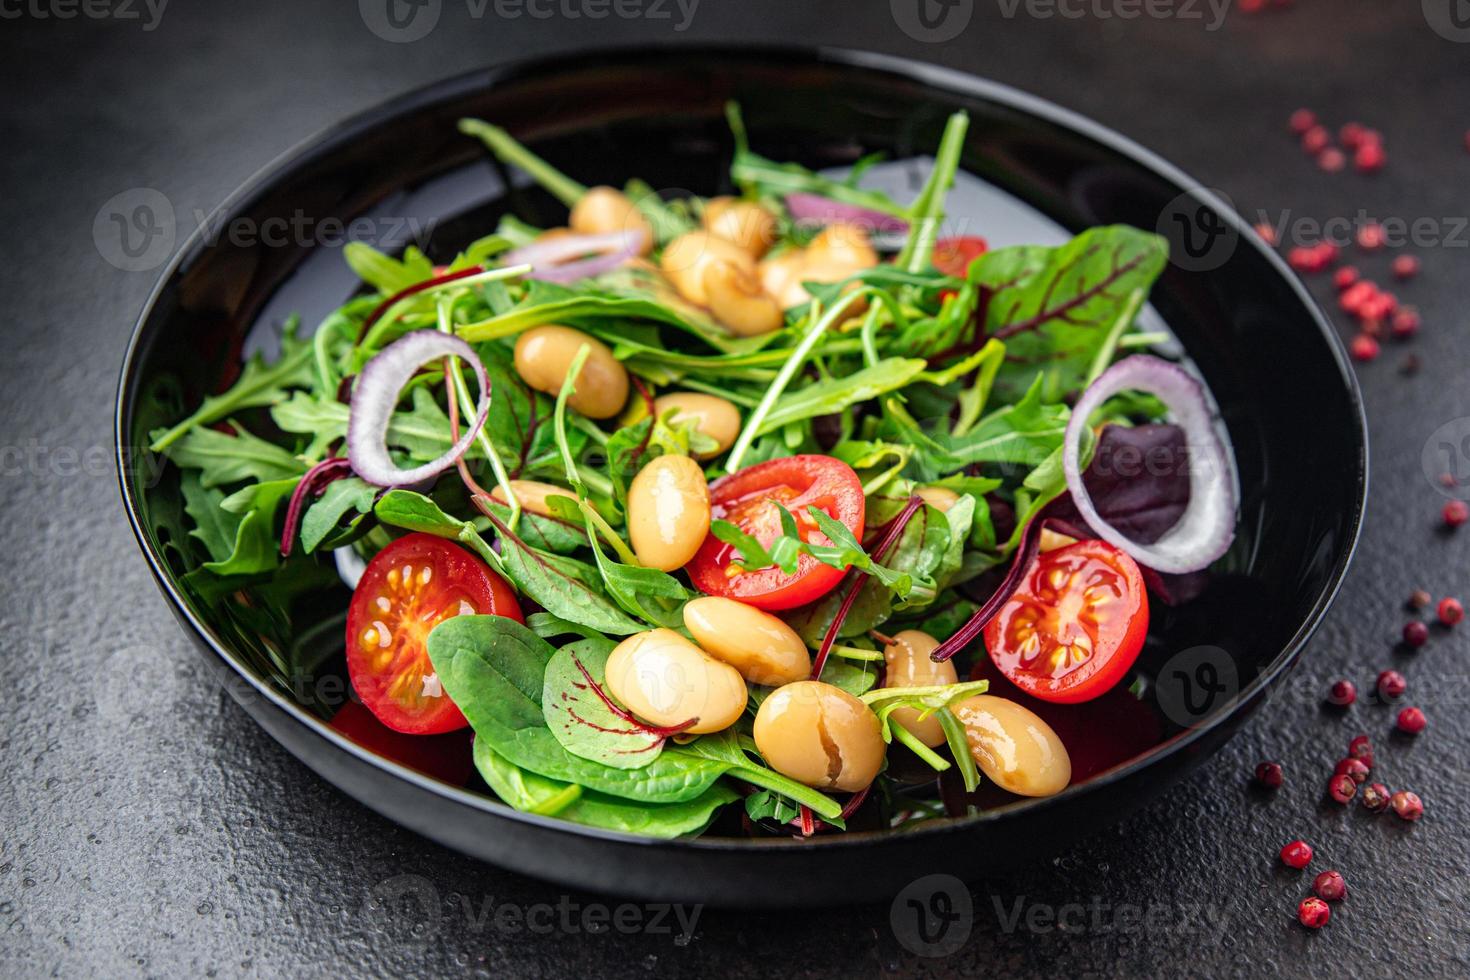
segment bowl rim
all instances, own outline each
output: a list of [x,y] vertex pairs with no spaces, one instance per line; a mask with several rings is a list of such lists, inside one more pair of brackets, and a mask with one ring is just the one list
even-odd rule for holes
[[[817,45],[665,43],[607,47],[581,53],[565,51],[510,60],[431,82],[362,110],[307,137],[263,165],[209,213],[166,264],[137,317],[128,342],[116,391],[114,418],[114,464],[128,521],[156,582],[177,618],[251,689],[230,691],[240,701],[243,695],[261,698],[338,750],[447,803],[457,803],[489,815],[609,843],[705,851],[831,850],[973,831],[1014,814],[1063,805],[1099,792],[1180,751],[1251,708],[1258,696],[1294,665],[1337,595],[1359,542],[1368,493],[1369,434],[1361,391],[1341,339],[1302,282],[1227,201],[1154,152],[1089,117],[1013,87],[965,72],[899,56],[855,49]],[[177,276],[209,247],[208,232],[309,159],[401,115],[531,74],[548,74],[564,68],[588,69],[589,62],[606,67],[669,56],[701,56],[726,62],[775,60],[876,73],[954,94],[990,102],[1082,136],[1170,184],[1186,190],[1227,222],[1243,246],[1254,249],[1291,289],[1314,324],[1336,366],[1353,412],[1358,445],[1355,499],[1349,535],[1311,609],[1278,654],[1224,706],[1200,723],[1051,797],[1019,800],[969,815],[927,821],[911,829],[860,831],[801,839],[713,837],[652,838],[519,811],[491,797],[442,782],[371,751],[344,736],[247,669],[188,606],[145,531],[139,503],[128,480],[129,421],[136,372],[155,311]]]

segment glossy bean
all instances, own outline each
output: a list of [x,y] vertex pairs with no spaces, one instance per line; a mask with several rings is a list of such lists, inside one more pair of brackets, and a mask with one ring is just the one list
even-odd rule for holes
[[671,410],[675,411],[672,421],[676,424],[693,422],[697,431],[715,442],[718,447],[708,452],[696,454],[698,458],[707,459],[718,455],[728,449],[737,437],[741,426],[741,415],[735,405],[726,399],[713,395],[689,392],[675,392],[659,396],[654,402],[655,414],[661,417]]
[[562,325],[548,324],[530,329],[521,334],[515,346],[514,363],[518,374],[531,387],[555,397],[559,394],[573,360],[583,343],[590,347],[590,352],[577,380],[575,393],[569,399],[570,406],[589,418],[602,419],[616,415],[627,399],[629,383],[626,369],[614,357],[606,345],[582,332]]
[[[547,502],[548,496],[560,496],[576,500],[576,494],[567,488],[543,482],[528,480],[510,480],[510,486],[523,510],[543,516],[555,516]],[[503,504],[509,504],[504,488],[497,484],[491,491],[491,498]]]
[[711,234],[736,244],[758,260],[774,243],[777,237],[777,220],[769,210],[757,203],[726,197],[717,197],[707,202],[703,215],[704,228]]
[[1018,795],[1036,797],[1055,795],[1069,784],[1071,776],[1070,758],[1065,747],[1053,729],[1032,711],[1010,700],[990,695],[978,695],[962,702],[953,709],[964,726],[973,757],[984,774],[1002,788]]
[[627,509],[629,535],[634,552],[644,565],[666,571],[681,568],[694,556],[709,532],[711,513],[707,482],[699,465],[687,456],[665,455],[656,458],[642,468],[629,486]]
[[776,686],[807,678],[811,672],[812,662],[806,646],[794,630],[776,616],[732,599],[717,597],[702,597],[686,603],[683,610],[684,623],[700,647],[710,655],[736,668],[747,681],[768,686]]
[[653,228],[626,194],[612,187],[598,186],[589,189],[572,208],[569,219],[571,229],[580,234],[602,234],[616,232],[635,231],[641,234],[640,254],[648,254],[654,246]]
[[[929,655],[939,643],[934,637],[918,630],[905,630],[892,637],[893,642],[884,647],[886,666],[883,685],[887,688],[925,687],[956,684],[959,680],[953,661],[933,662]],[[918,709],[905,707],[895,709],[890,717],[894,723],[901,725],[926,745],[932,747],[942,744],[946,739],[939,718],[933,714],[920,720],[921,713]]]
[[717,321],[739,336],[755,336],[775,331],[784,325],[784,315],[781,306],[762,289],[758,276],[753,270],[728,261],[712,261],[704,266],[704,287],[708,308]]
[[942,512],[948,512],[959,499],[959,495],[949,488],[936,486],[925,486],[917,488],[916,494],[927,504],[934,507]]
[[877,716],[859,699],[833,686],[817,681],[801,681],[781,687],[764,700],[754,721],[754,740],[762,756],[773,769],[806,785],[822,789],[855,792],[869,785],[881,769],[886,750]]
[[705,284],[705,270],[711,263],[722,260],[733,264],[739,269],[754,270],[754,261],[748,253],[733,243],[703,231],[693,231],[680,236],[666,246],[660,258],[660,268],[682,298],[703,307],[709,305]]
[[722,731],[740,718],[748,702],[748,692],[744,681],[736,669],[713,658],[675,631],[660,628],[627,637],[611,652],[606,663],[605,682],[610,693],[640,719],[657,726],[675,726],[696,718],[698,722],[686,730],[693,735]]

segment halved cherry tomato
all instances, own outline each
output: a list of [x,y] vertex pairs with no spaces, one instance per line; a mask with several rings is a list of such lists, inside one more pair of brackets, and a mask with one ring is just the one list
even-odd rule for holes
[[966,275],[971,261],[988,251],[988,243],[984,238],[977,236],[957,236],[938,240],[935,244],[932,261],[936,269],[944,274],[963,279]]
[[[860,539],[865,519],[865,500],[860,479],[848,465],[832,457],[812,454],[767,461],[714,481],[710,486],[712,517],[729,521],[767,546],[781,534],[780,515],[773,502],[782,503],[797,520],[802,539],[821,544],[830,543],[807,514],[807,508],[814,505],[841,522]],[[796,573],[788,575],[775,566],[747,571],[730,566],[735,550],[710,533],[686,569],[696,587],[707,594],[731,598],[765,610],[786,610],[814,601],[837,586],[845,572],[820,563],[806,554],[799,557]]]
[[439,735],[408,735],[391,730],[381,722],[363,705],[349,698],[329,722],[330,727],[372,752],[455,786],[465,786],[473,772],[472,751],[472,733],[466,729]]
[[1101,540],[1087,540],[1038,555],[1026,573],[1018,590],[984,629],[984,641],[993,663],[1019,688],[1040,699],[1060,703],[1076,703],[1099,697],[1123,679],[1141,651],[1148,625],[1148,605],[1141,571],[1132,557]]
[[413,533],[392,542],[370,561],[351,599],[346,626],[347,663],[352,683],[364,705],[386,726],[398,732],[417,735],[438,734],[465,727],[466,718],[443,691],[426,650],[426,638],[437,623],[457,615],[494,614],[524,622],[510,585],[477,557],[447,540],[425,533]]

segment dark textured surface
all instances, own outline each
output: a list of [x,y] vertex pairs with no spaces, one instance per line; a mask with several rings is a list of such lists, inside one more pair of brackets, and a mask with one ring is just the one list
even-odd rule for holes
[[[1293,9],[1248,18],[1233,11],[1218,32],[1199,19],[1037,18],[984,3],[954,42],[920,44],[896,29],[887,5],[701,2],[686,31],[676,4],[669,20],[501,18],[447,2],[438,28],[416,44],[390,44],[369,33],[353,4],[279,2],[242,9],[178,3],[148,32],[138,20],[37,17],[45,2],[2,24],[5,148],[0,216],[7,281],[0,387],[4,408],[0,543],[10,574],[0,599],[0,648],[11,694],[2,720],[5,775],[0,791],[0,974],[481,974],[501,976],[734,975],[1305,973],[1463,975],[1470,963],[1464,799],[1470,720],[1465,698],[1470,635],[1438,632],[1418,655],[1393,650],[1408,590],[1458,591],[1470,538],[1436,531],[1441,494],[1421,466],[1420,450],[1440,425],[1469,414],[1461,310],[1466,254],[1470,48],[1437,37],[1410,2],[1300,0]],[[280,749],[213,685],[147,577],[118,505],[108,460],[112,391],[129,329],[155,274],[122,272],[102,259],[91,230],[102,202],[127,189],[152,186],[170,199],[184,230],[261,164],[323,126],[411,86],[502,58],[607,42],[812,39],[912,55],[1008,81],[1114,125],[1227,193],[1250,215],[1432,219],[1443,243],[1419,249],[1425,272],[1399,292],[1424,310],[1425,335],[1361,370],[1370,417],[1374,487],[1365,537],[1341,598],[1291,680],[1224,753],[1134,819],[1045,865],[975,885],[972,931],[962,950],[944,959],[915,958],[894,936],[887,907],[772,917],[705,911],[688,943],[666,934],[563,929],[553,908],[548,932],[531,932],[504,908],[594,902],[460,858],[386,822],[327,786]],[[1299,103],[1318,107],[1334,124],[1356,117],[1385,131],[1391,164],[1379,178],[1319,175],[1294,149],[1282,121]],[[1381,779],[1420,791],[1429,811],[1417,826],[1320,804],[1322,782],[1348,737],[1362,729],[1376,736]],[[1319,707],[1328,680],[1349,675],[1363,688],[1390,663],[1403,670],[1432,727],[1415,742],[1387,737],[1393,712],[1362,700],[1344,717]],[[1352,893],[1323,934],[1306,934],[1291,915],[1310,878],[1278,868],[1275,850],[1299,834],[1347,876]],[[1250,767],[1267,755],[1285,761],[1288,785],[1269,801],[1245,786]],[[1423,360],[1417,377],[1396,371],[1408,349]],[[1386,279],[1386,255],[1358,263]],[[1046,910],[1064,911],[1069,929],[1051,928]],[[406,888],[423,901],[383,899]]]

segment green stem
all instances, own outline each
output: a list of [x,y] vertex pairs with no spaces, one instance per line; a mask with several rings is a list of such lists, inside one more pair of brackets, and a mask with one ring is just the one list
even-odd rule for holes
[[393,327],[399,312],[406,304],[449,291],[458,292],[472,285],[524,275],[533,268],[530,264],[488,270],[474,275],[437,284],[404,297],[394,304],[377,320],[358,346],[362,349],[373,350],[377,348],[384,335]]
[[[520,503],[512,488],[508,472],[484,426],[477,432],[477,440],[490,461],[497,483],[505,494],[510,511],[508,525],[513,531],[517,528],[522,510]],[[476,414],[476,407],[470,397],[468,388],[459,360],[455,358],[446,358],[449,397],[459,399],[461,417],[472,420]],[[436,305],[440,331],[453,335],[452,314],[453,296],[440,296]],[[495,393],[491,392],[486,395],[492,399]]]
[[[827,311],[816,318],[804,337],[787,358],[761,400],[748,419],[727,460],[726,469],[730,472],[736,472],[743,457],[750,447],[775,404],[824,334],[833,324],[839,322],[848,309],[864,295],[860,292],[853,292],[842,298]],[[818,312],[814,303],[813,313]]]
[[577,784],[568,784],[565,789],[530,808],[527,812],[544,816],[553,816],[561,812],[581,798],[583,788]]
[[523,171],[570,209],[586,193],[588,188],[567,176],[533,153],[503,129],[476,119],[460,119],[458,126],[460,132],[478,138],[502,161]]
[[870,662],[882,661],[884,657],[883,652],[868,649],[841,645],[832,646],[830,653],[847,660]]
[[842,807],[825,795],[767,769],[753,766],[734,766],[729,770],[729,774],[761,788],[771,790],[807,806],[822,818],[835,819],[841,817]]
[[968,127],[968,114],[957,111],[949,117],[935,157],[935,162],[924,188],[909,209],[912,223],[908,237],[896,260],[896,265],[909,272],[920,272],[929,265],[939,225],[942,219],[944,197],[954,180]]
[[976,764],[969,748],[968,737],[962,724],[951,708],[945,707],[937,713],[951,753],[962,775],[967,792],[973,792],[978,788],[980,780]]
[[937,754],[904,727],[896,722],[891,722],[890,729],[895,738],[906,746],[934,770],[942,772],[950,768],[950,763]]
[[1145,292],[1141,289],[1135,289],[1130,294],[1117,318],[1110,327],[1107,335],[1092,361],[1084,387],[1089,385],[1105,370],[1115,354],[1123,334],[1135,320],[1145,300]]

